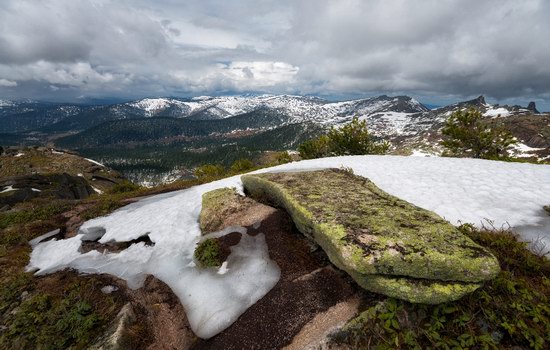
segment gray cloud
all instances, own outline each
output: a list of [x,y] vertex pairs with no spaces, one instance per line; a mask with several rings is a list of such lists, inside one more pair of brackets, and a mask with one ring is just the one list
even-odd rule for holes
[[380,93],[406,93],[434,103],[484,94],[495,100],[526,103],[530,99],[550,108],[550,47],[546,43],[550,34],[550,2],[542,0],[431,0],[417,1],[395,0],[305,0],[301,1],[279,0],[204,1],[146,0],[4,0],[0,12],[0,97],[19,97],[69,99],[79,96],[112,96],[132,98],[141,96],[243,92],[301,93],[340,96],[374,95]]

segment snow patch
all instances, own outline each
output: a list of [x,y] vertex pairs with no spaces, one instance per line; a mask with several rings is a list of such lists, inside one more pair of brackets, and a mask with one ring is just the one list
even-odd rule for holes
[[[199,337],[209,338],[231,325],[244,311],[267,293],[277,282],[280,276],[280,268],[270,259],[264,235],[248,236],[244,228],[236,229],[243,234],[239,244],[231,248],[232,252],[225,266],[220,271],[197,269],[193,260],[194,247],[201,238],[198,223],[202,194],[215,188],[239,185],[239,177],[196,187],[187,190],[150,197],[120,209],[109,216],[88,221],[81,228],[77,236],[65,240],[45,242],[37,246],[33,251],[28,270],[38,270],[39,275],[71,267],[85,273],[108,273],[126,280],[130,288],[139,288],[150,273],[168,284],[181,301],[193,330]],[[112,241],[129,241],[148,233],[155,246],[146,246],[142,243],[134,244],[119,253],[100,253],[94,250],[84,254],[77,252],[83,239],[99,239],[100,244]]]
[[491,107],[491,108],[486,111],[483,115],[487,117],[495,117],[499,116],[503,117],[508,116],[512,113],[507,109],[502,107],[498,108]]
[[417,149],[413,150],[411,156],[414,157],[426,157],[437,156],[431,153],[428,153],[422,150],[415,150]]
[[105,192],[93,186],[91,186],[94,191],[100,195],[104,193]]
[[5,193],[13,191],[17,191],[18,190],[12,187],[14,186],[10,185],[6,187],[4,187],[4,188],[0,193]]
[[94,164],[98,165],[102,167],[104,167],[106,166],[94,160],[86,158],[83,158],[86,160]]
[[14,157],[20,157],[25,155],[26,154],[22,152],[18,152],[15,156],[14,154]]

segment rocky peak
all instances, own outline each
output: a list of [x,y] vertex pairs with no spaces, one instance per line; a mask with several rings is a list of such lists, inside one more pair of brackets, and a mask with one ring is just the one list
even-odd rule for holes
[[480,96],[473,100],[467,102],[470,102],[475,105],[485,105],[486,103],[485,99],[483,95],[480,95]]
[[536,106],[535,102],[531,101],[531,103],[530,101],[527,108],[530,112],[531,111],[536,114],[539,114],[539,112],[536,108]]

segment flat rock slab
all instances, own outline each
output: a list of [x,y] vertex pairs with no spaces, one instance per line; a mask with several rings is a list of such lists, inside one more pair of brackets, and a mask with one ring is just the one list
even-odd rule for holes
[[209,233],[219,231],[226,227],[235,226],[251,226],[259,222],[266,217],[273,213],[275,209],[257,202],[249,198],[244,197],[236,193],[234,189],[228,188],[222,188],[205,193],[202,197],[202,207],[199,220],[202,235]]
[[434,213],[418,207],[384,192],[367,179],[344,170],[330,169],[317,171],[284,173],[270,173],[241,176],[246,191],[256,198],[286,208],[299,230],[312,239],[324,249],[332,263],[352,276],[359,285],[368,290],[413,302],[434,304],[457,299],[479,287],[484,281],[493,278],[500,270],[498,262],[489,252],[458,231],[455,227]]

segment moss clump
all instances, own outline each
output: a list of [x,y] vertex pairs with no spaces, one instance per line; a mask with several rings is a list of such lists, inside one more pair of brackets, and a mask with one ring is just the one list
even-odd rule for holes
[[358,283],[366,289],[415,302],[434,303],[456,299],[476,289],[483,281],[493,278],[499,271],[498,261],[490,253],[457,230],[454,226],[435,214],[383,192],[370,181],[343,170],[332,169],[320,171],[289,173],[273,173],[243,176],[242,180],[246,190],[259,199],[266,198],[288,211],[300,231],[317,242],[325,251],[333,263],[353,276]]
[[218,240],[213,238],[209,238],[200,242],[195,249],[194,253],[194,257],[197,262],[198,266],[202,268],[215,267],[220,267],[224,261],[221,261],[221,248],[220,244]]
[[486,282],[482,287],[458,301],[446,303],[436,306],[414,304],[390,298],[379,298],[332,338],[334,342],[347,344],[354,348],[393,349],[510,349],[514,348],[546,349],[550,348],[550,260],[534,254],[527,249],[526,243],[519,242],[514,234],[507,232],[482,231],[474,229],[471,225],[464,225],[459,229],[477,243],[486,247],[501,261],[502,270],[494,280]]

